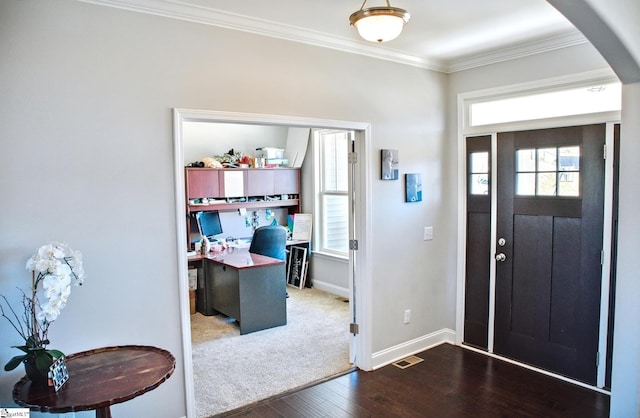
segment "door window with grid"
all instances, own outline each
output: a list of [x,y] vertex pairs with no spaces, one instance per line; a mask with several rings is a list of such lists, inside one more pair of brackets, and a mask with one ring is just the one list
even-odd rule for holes
[[516,150],[516,194],[520,196],[545,196],[576,197],[580,196],[580,146],[568,146],[567,147],[526,149]]

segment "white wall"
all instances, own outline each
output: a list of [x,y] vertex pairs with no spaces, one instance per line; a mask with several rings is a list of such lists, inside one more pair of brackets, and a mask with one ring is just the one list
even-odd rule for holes
[[256,148],[268,147],[285,149],[288,132],[288,127],[240,124],[233,124],[202,122],[192,122],[188,121],[183,124],[184,160],[185,165],[196,161],[200,161],[205,157],[222,156],[232,149],[245,155],[256,156]]
[[[185,414],[184,373],[179,316],[173,172],[172,108],[201,109],[298,116],[372,123],[372,149],[399,148],[401,172],[422,172],[424,183],[424,201],[419,204],[403,203],[403,182],[373,181],[373,245],[373,351],[381,350],[455,324],[450,311],[454,261],[450,255],[454,248],[455,212],[447,197],[448,149],[445,145],[444,124],[446,76],[411,67],[275,39],[72,1],[0,0],[0,142],[0,292],[18,303],[15,286],[27,286],[26,260],[45,240],[63,240],[84,253],[88,277],[83,288],[74,290],[67,307],[51,329],[52,345],[68,353],[101,346],[120,344],[150,344],[168,349],[178,358],[175,375],[152,392],[113,408],[114,416],[178,417]],[[6,321],[0,321],[0,361],[2,365],[17,352],[9,346],[21,343]],[[11,405],[11,387],[23,372],[0,373],[0,405]],[[422,226],[434,225],[434,241],[422,242]],[[402,311],[413,308],[412,324],[402,325]]]
[[637,253],[640,248],[640,223],[637,219],[637,212],[640,205],[640,180],[637,170],[640,153],[640,118],[640,83],[623,86],[623,99],[621,133],[619,224],[618,254],[614,343],[612,377],[611,417],[640,417],[640,323],[638,319],[640,315],[640,281],[637,276],[640,269],[640,260]]
[[637,23],[640,18],[640,2],[629,0],[586,0],[600,17],[620,39],[620,40],[639,64],[640,62],[640,27]]
[[449,126],[455,129],[457,122],[457,99],[455,95],[462,92],[466,92],[516,84],[597,70],[609,68],[608,64],[590,44],[586,43],[580,45],[496,64],[459,72],[451,74],[449,78],[452,96],[448,114]]
[[640,82],[640,47],[638,43],[640,32],[637,22],[640,18],[640,2],[633,0],[586,0],[582,2],[576,2],[572,0],[546,0],[567,17],[600,52],[610,65],[616,72],[622,83],[628,84]]

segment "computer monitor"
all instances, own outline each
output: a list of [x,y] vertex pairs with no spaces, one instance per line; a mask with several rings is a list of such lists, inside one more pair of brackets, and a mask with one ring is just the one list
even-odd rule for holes
[[219,234],[223,233],[222,227],[218,211],[208,211],[204,212],[199,212],[196,214],[196,218],[199,230],[201,236],[205,236],[210,239]]

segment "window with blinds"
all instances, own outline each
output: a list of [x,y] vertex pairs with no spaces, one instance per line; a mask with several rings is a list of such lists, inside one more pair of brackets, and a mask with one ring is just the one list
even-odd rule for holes
[[316,251],[346,257],[348,256],[348,169],[348,154],[353,135],[353,131],[319,130],[315,131],[317,179],[316,186],[317,205],[316,212],[316,222],[318,234],[316,236]]

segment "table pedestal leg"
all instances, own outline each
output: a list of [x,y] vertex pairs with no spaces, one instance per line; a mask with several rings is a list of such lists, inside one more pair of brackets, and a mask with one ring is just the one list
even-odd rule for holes
[[109,406],[105,406],[107,407],[104,407],[96,409],[96,418],[112,418],[112,417]]

